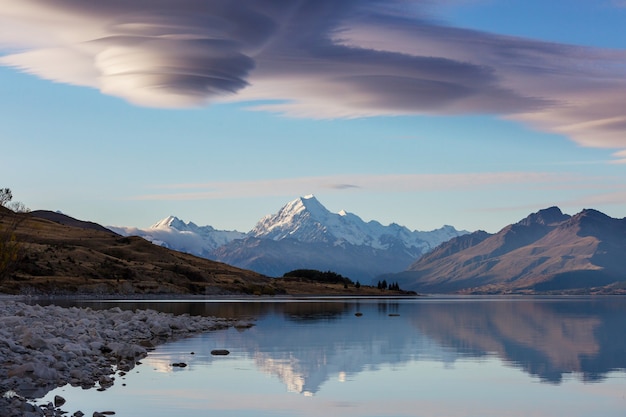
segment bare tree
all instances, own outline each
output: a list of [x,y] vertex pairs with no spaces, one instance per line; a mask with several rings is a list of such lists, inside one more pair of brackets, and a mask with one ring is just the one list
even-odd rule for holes
[[5,207],[17,213],[25,213],[31,210],[23,204],[22,202],[12,201],[13,196],[12,195],[12,191],[8,188],[0,188],[0,206]]
[[4,189],[0,189],[0,206],[7,207],[7,205],[11,202],[12,198],[12,193],[10,189],[8,188],[2,188]]
[[30,208],[26,207],[24,203],[20,202],[12,202],[6,207],[16,213],[26,213],[30,212]]

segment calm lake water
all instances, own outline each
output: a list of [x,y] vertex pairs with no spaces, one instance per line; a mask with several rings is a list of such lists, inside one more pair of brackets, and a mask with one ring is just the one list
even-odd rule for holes
[[[381,299],[290,300],[82,303],[93,308],[149,308],[170,312],[256,319],[256,326],[242,331],[231,329],[204,334],[160,346],[124,377],[116,377],[116,385],[103,392],[64,387],[49,393],[44,400],[49,402],[56,393],[69,400],[64,408],[71,413],[79,409],[89,416],[95,411],[114,410],[117,416],[378,416],[481,416],[547,416],[626,416],[626,297],[496,298],[455,298]],[[229,356],[211,356],[212,349],[229,349]],[[172,368],[173,362],[186,362],[187,368]]]

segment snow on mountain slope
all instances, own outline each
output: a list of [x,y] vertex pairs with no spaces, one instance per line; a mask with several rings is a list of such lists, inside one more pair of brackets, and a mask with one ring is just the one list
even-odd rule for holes
[[407,248],[417,248],[426,251],[451,238],[468,232],[458,231],[451,226],[444,226],[443,228],[428,232],[411,231],[407,228],[394,223],[388,226],[384,226],[376,221],[364,222],[360,217],[342,210],[338,213],[330,213],[312,194],[290,202],[280,209],[278,213],[266,216],[260,220],[248,235],[257,238],[279,240],[290,238],[309,243],[320,242],[341,245],[345,243],[358,246],[369,246],[376,249],[388,249],[392,246],[400,244]]
[[109,229],[119,234],[126,236],[139,236],[157,245],[203,257],[208,257],[211,251],[236,239],[240,239],[245,237],[245,233],[234,231],[227,231],[217,230],[210,226],[198,226],[192,222],[186,223],[174,216],[170,216],[152,225],[149,229],[140,229],[133,227],[124,227],[108,226]]
[[428,232],[412,231],[405,227],[394,223],[384,226],[376,221],[365,222],[357,215],[345,212],[331,213],[312,194],[289,202],[275,214],[263,217],[249,233],[217,230],[210,226],[198,226],[192,222],[186,223],[172,215],[143,230],[130,227],[109,227],[109,229],[122,235],[137,235],[159,245],[258,272],[270,276],[279,276],[292,269],[306,268],[332,270],[352,278],[369,282],[378,274],[403,271],[419,257],[443,242],[466,233],[449,226]]

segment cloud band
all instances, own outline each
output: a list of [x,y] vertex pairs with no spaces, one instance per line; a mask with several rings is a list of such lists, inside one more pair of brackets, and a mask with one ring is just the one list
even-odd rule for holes
[[626,50],[612,50],[550,43],[452,27],[430,20],[424,11],[427,2],[402,0],[236,0],[137,0],[133,1],[35,0],[0,0],[0,46],[4,51],[0,63],[47,79],[95,88],[142,106],[169,107],[203,106],[212,101],[226,100],[261,101],[265,104],[250,107],[300,117],[327,118],[422,114],[493,114],[519,121],[539,129],[564,135],[585,146],[626,149],[626,115]]

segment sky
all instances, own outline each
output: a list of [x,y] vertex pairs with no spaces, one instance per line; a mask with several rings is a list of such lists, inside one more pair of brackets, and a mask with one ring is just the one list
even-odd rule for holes
[[53,210],[104,225],[146,227],[170,215],[223,230],[249,231],[261,217],[277,212],[287,202],[312,193],[332,212],[346,211],[383,224],[398,223],[412,230],[432,230],[448,224],[463,230],[496,232],[538,210],[556,205],[569,215],[591,207],[618,219],[626,216],[626,0],[611,0],[219,0],[0,0],[0,187],[11,187],[14,198],[32,209]]

